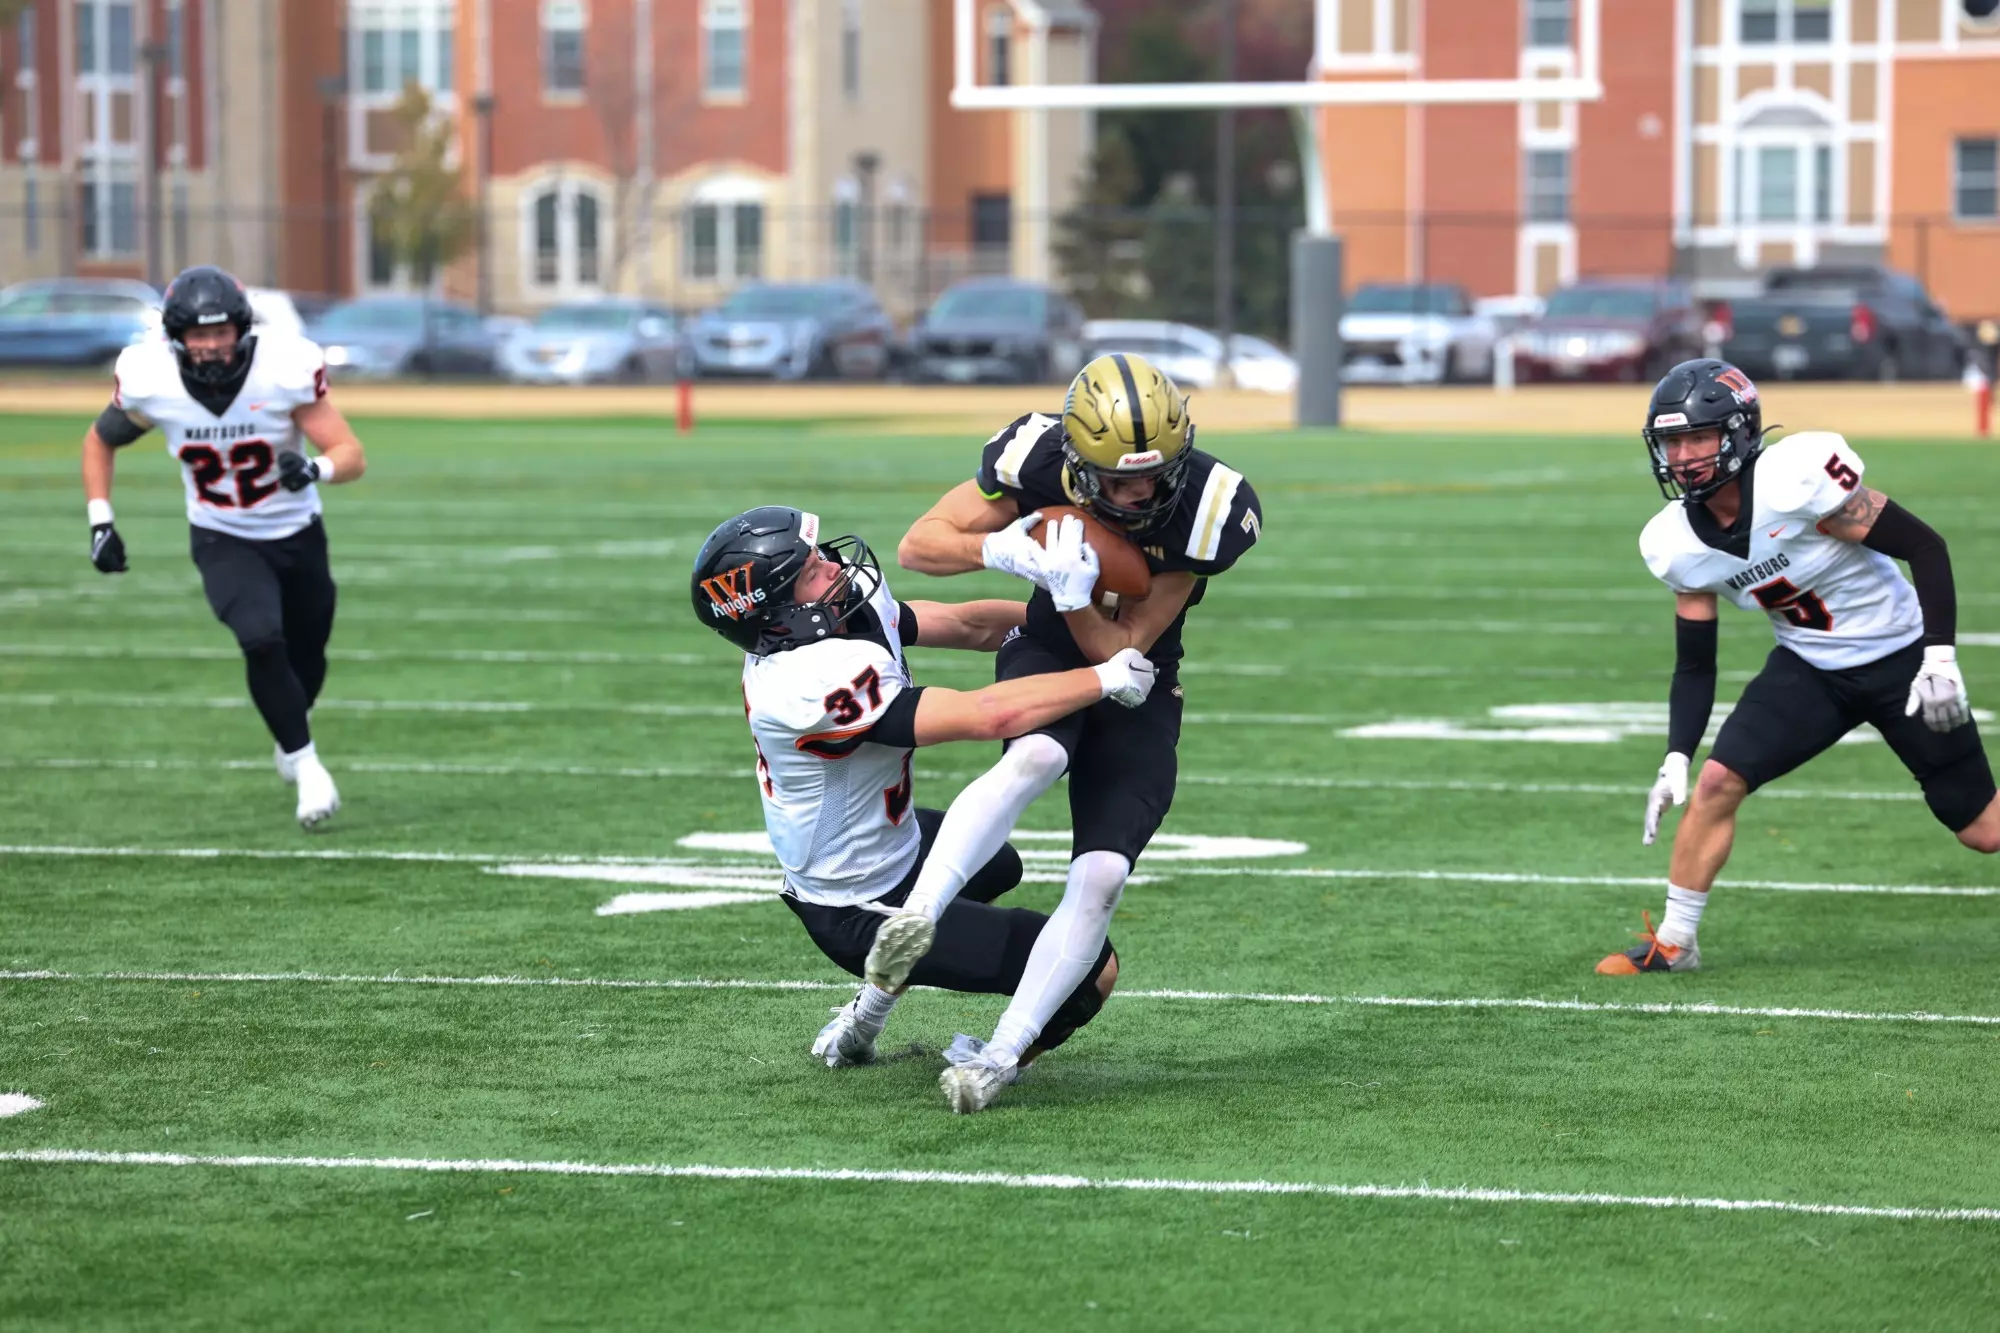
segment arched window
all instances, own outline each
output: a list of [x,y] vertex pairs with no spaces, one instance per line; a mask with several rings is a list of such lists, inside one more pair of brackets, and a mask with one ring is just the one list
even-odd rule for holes
[[605,286],[610,224],[600,187],[591,181],[563,176],[531,188],[524,203],[524,234],[528,291],[534,294],[558,297],[594,293]]

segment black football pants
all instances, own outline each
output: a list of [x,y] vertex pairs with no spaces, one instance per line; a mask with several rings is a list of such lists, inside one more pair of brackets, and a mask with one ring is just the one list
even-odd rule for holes
[[323,523],[317,518],[291,536],[270,540],[251,540],[196,526],[191,528],[191,555],[201,574],[206,597],[216,617],[232,630],[244,655],[250,695],[277,744],[289,754],[311,743],[308,713],[323,686],[327,670],[326,651],[334,620],[336,599]]

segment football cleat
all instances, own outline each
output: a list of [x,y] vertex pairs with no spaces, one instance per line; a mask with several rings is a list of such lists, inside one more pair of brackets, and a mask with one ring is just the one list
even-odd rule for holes
[[297,780],[296,767],[279,744],[274,744],[274,763],[278,776],[288,784],[296,784]]
[[914,966],[928,953],[935,938],[935,924],[921,912],[901,911],[890,916],[879,929],[864,964],[864,977],[866,981],[886,991],[897,991],[905,985]]
[[332,777],[316,758],[300,759],[296,765],[296,780],[298,791],[296,816],[302,828],[312,829],[339,810],[340,799]]
[[1011,1062],[1002,1064],[985,1054],[983,1043],[960,1033],[946,1049],[945,1055],[950,1064],[940,1075],[939,1084],[949,1107],[955,1114],[973,1114],[989,1107],[1005,1088],[1018,1080],[1021,1073],[1018,1064]]
[[857,1000],[833,1009],[834,1018],[822,1028],[811,1048],[812,1055],[824,1060],[829,1069],[870,1064],[877,1059],[875,1036],[863,1030],[856,1020]]
[[1622,953],[1612,954],[1599,962],[1595,969],[1598,974],[1623,976],[1652,972],[1679,972],[1697,970],[1700,964],[1700,951],[1694,942],[1679,947],[1661,941],[1653,927],[1649,913],[1642,912],[1645,930],[1634,934],[1642,943]]

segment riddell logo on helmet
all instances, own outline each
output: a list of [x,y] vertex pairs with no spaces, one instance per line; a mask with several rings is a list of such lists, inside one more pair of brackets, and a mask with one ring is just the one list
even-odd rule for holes
[[1662,413],[1655,417],[1652,424],[1655,429],[1684,426],[1688,424],[1688,419],[1685,413],[1681,412]]
[[736,620],[765,600],[765,590],[751,588],[752,563],[747,563],[719,573],[703,581],[700,587],[710,598],[714,613]]
[[1118,467],[1122,469],[1131,468],[1141,468],[1156,465],[1163,461],[1163,455],[1158,449],[1121,455],[1118,461]]
[[820,521],[817,515],[809,512],[801,512],[800,539],[808,545],[817,547]]

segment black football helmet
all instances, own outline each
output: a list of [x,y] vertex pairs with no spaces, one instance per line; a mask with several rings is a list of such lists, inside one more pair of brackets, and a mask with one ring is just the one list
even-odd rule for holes
[[[250,332],[254,315],[245,288],[235,277],[218,267],[203,265],[184,270],[169,285],[165,294],[162,319],[164,332],[174,347],[184,377],[201,384],[224,385],[239,377],[248,366],[256,343]],[[235,327],[238,341],[231,357],[212,359],[195,359],[183,341],[189,329],[225,324]]]
[[[1698,504],[1736,480],[1761,450],[1764,434],[1758,390],[1742,370],[1719,359],[1694,359],[1675,365],[1659,382],[1652,394],[1642,432],[1654,475],[1665,497]],[[1707,430],[1722,431],[1716,454],[1676,466],[1668,462],[1667,443],[1672,437]],[[1689,480],[1690,469],[1708,464],[1708,476],[1698,481]]]
[[[705,541],[691,573],[691,597],[698,620],[747,652],[768,655],[831,637],[862,609],[881,581],[880,565],[864,541],[851,535],[820,543],[818,516],[784,506],[764,506],[741,513],[718,526]],[[819,599],[801,603],[792,588],[815,552],[841,565],[841,574]]]

